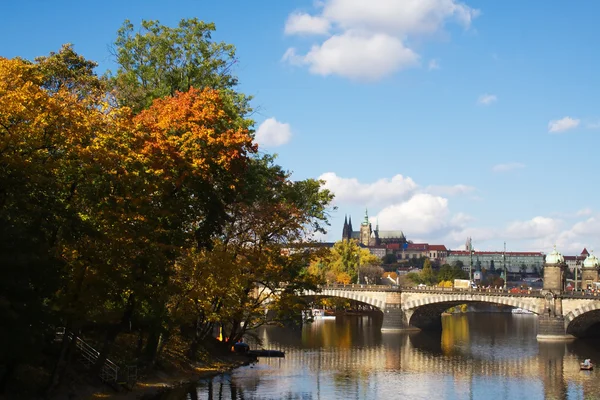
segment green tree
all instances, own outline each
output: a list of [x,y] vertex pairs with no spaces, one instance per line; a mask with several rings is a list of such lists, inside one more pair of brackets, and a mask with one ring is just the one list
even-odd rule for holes
[[421,282],[427,285],[432,285],[438,282],[433,271],[431,263],[429,259],[425,258],[422,271],[420,272],[421,278]]
[[382,259],[382,263],[385,264],[393,264],[397,263],[397,259],[396,255],[392,253],[387,253]]
[[438,281],[449,281],[453,282],[455,278],[456,279],[467,279],[468,275],[460,268],[456,266],[452,266],[448,264],[443,264],[438,272],[437,277]]
[[[111,81],[120,102],[137,112],[150,106],[154,99],[174,95],[177,91],[186,92],[192,87],[199,88],[210,88],[226,92],[230,95],[230,108],[235,116],[245,115],[249,110],[249,98],[232,90],[238,85],[238,79],[231,73],[237,60],[234,45],[212,41],[212,35],[216,28],[214,23],[206,23],[195,18],[181,20],[176,28],[161,25],[159,21],[143,20],[140,27],[137,31],[132,23],[126,20],[118,32],[113,51],[118,68],[115,75],[111,76]],[[242,118],[237,122],[246,123]]]

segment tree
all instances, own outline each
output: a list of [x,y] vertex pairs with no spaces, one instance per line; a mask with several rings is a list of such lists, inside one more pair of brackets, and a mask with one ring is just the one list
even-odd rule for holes
[[443,264],[440,268],[437,275],[437,279],[440,281],[449,281],[453,282],[455,278],[456,279],[467,279],[468,277],[466,273],[460,268],[456,266],[452,266],[448,264]]
[[379,284],[384,272],[383,268],[377,265],[372,265],[366,264],[368,265],[360,265],[360,272],[361,282],[364,282],[368,284]]
[[396,255],[392,253],[387,253],[382,259],[382,263],[385,264],[394,264],[398,262]]
[[336,277],[336,282],[346,284],[358,281],[358,277],[359,267],[378,266],[381,264],[381,259],[371,253],[366,249],[360,247],[356,239],[339,241],[335,243],[328,253],[314,260],[309,268],[309,271],[316,271],[314,264],[323,264],[325,271],[332,271]]
[[297,290],[316,289],[317,281],[314,276],[306,273],[306,266],[313,256],[310,250],[311,242],[307,240],[315,231],[323,232],[327,221],[327,208],[333,196],[321,187],[322,182],[313,180],[291,181],[288,173],[273,163],[273,156],[255,157],[248,166],[245,190],[227,210],[229,222],[211,249],[192,250],[179,264],[175,287],[182,285],[188,288],[182,293],[174,293],[169,312],[177,315],[176,322],[193,325],[194,347],[210,332],[213,324],[217,323],[221,326],[229,342],[235,342],[247,331],[266,323],[265,308],[269,308],[277,318],[284,318],[289,308],[295,308],[292,296]]
[[437,281],[433,272],[431,263],[429,259],[425,258],[423,266],[423,269],[420,274],[421,276],[421,282],[427,285],[432,285],[436,283],[437,283]]
[[[133,24],[127,19],[118,32],[113,51],[118,68],[117,73],[110,78],[121,104],[131,107],[135,113],[150,106],[154,99],[175,95],[176,91],[186,92],[193,87],[201,90],[205,88],[215,89],[228,94],[229,103],[227,109],[235,116],[239,117],[249,113],[248,97],[233,91],[239,81],[232,74],[232,69],[237,60],[235,56],[235,47],[231,44],[212,42],[212,34],[215,30],[215,24],[202,22],[195,18],[181,20],[176,28],[160,25],[159,21],[142,20],[140,29],[136,32]],[[240,118],[238,122],[247,123]]]

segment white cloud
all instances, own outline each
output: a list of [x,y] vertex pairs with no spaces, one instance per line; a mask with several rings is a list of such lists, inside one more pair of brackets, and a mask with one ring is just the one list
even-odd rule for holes
[[550,133],[557,133],[566,131],[578,127],[580,123],[580,119],[574,119],[568,116],[558,120],[551,120],[548,124],[548,129]]
[[588,236],[592,235],[595,236],[600,235],[600,221],[597,217],[593,216],[583,221],[581,221],[575,224],[574,225],[571,230],[575,235],[584,236]]
[[497,97],[496,95],[488,94],[482,94],[478,99],[478,104],[485,105],[489,105],[497,101]]
[[375,34],[371,35],[348,31],[340,35],[334,35],[319,46],[314,46],[303,58],[303,62],[309,65],[309,69],[312,73],[325,76],[334,74],[353,79],[366,80],[375,80],[389,75],[394,71],[416,65],[419,61],[418,55],[411,50],[405,47],[399,39],[385,34]]
[[390,179],[380,179],[372,183],[360,183],[356,178],[343,178],[338,176],[332,172],[328,172],[321,175],[319,179],[325,181],[324,188],[328,189],[334,193],[336,202],[352,203],[362,205],[387,204],[404,200],[416,191],[417,185],[411,178],[400,175],[396,175]]
[[436,195],[455,196],[472,192],[476,189],[474,187],[461,184],[455,185],[430,185],[424,190],[428,193]]
[[536,239],[556,235],[559,231],[561,223],[562,221],[546,217],[537,216],[527,221],[516,221],[509,224],[505,232],[507,237],[515,239]]
[[593,212],[591,208],[584,208],[580,210],[579,209],[576,213],[576,216],[587,216],[592,214]]
[[518,169],[521,169],[525,167],[525,164],[518,162],[513,162],[511,163],[497,164],[492,167],[492,171],[495,172],[506,172]]
[[326,0],[324,3],[323,16],[339,25],[343,29],[354,29],[358,28],[373,31],[381,31],[400,35],[419,34],[431,34],[440,30],[447,20],[454,20],[468,29],[474,17],[478,16],[478,11],[454,0],[407,0],[403,1],[393,0]]
[[271,147],[276,147],[288,143],[292,136],[290,125],[286,123],[282,123],[273,118],[269,118],[262,122],[256,132],[255,140],[260,146]]
[[[479,12],[456,0],[372,0],[368,2],[363,0],[325,0],[319,4],[320,13],[313,15],[295,12],[289,16],[285,28],[286,34],[328,33],[330,36],[320,43],[315,45],[305,54],[298,54],[294,48],[289,48],[281,59],[295,65],[306,65],[311,73],[327,76],[333,74],[353,79],[372,81],[388,76],[399,70],[419,65],[419,55],[406,45],[413,36],[434,34],[440,31],[448,21],[454,21],[466,28],[470,27],[472,21]],[[428,63],[429,70],[440,68],[435,58]]]
[[407,201],[386,207],[379,212],[377,216],[381,230],[392,229],[400,227],[404,230],[412,235],[435,235],[435,231],[440,231],[448,226],[448,220],[450,213],[448,206],[448,200],[441,197],[423,193],[415,195]]
[[431,59],[428,64],[428,68],[430,71],[433,70],[437,70],[441,68],[439,62],[435,59]]
[[284,31],[286,35],[300,34],[298,35],[309,34],[316,34],[320,35],[327,34],[330,28],[330,23],[327,19],[318,16],[314,16],[304,13],[295,12],[295,13],[290,14],[286,22]]

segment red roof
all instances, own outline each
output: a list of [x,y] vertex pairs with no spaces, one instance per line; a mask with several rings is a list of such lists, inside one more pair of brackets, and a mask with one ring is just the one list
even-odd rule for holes
[[429,250],[436,251],[447,251],[447,247],[446,249],[445,245],[429,245]]
[[589,253],[586,248],[584,248],[581,253],[581,255],[584,255],[584,253],[587,257],[589,254]]
[[400,244],[398,243],[391,243],[386,245],[388,249],[398,249],[400,248]]
[[427,251],[429,245],[426,243],[408,243],[407,245],[407,249],[410,250],[414,250]]

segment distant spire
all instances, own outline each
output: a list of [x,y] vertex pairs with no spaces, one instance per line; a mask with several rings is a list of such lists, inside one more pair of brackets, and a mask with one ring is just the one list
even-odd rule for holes
[[368,225],[369,224],[368,211],[366,207],[365,212],[365,217],[363,223],[364,225]]
[[377,216],[376,221],[376,226],[375,230],[378,231],[379,231],[378,218]]

